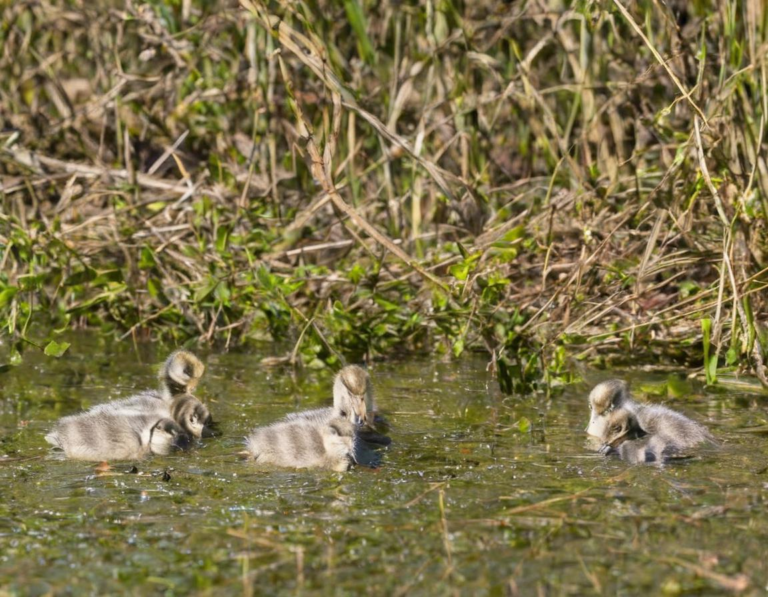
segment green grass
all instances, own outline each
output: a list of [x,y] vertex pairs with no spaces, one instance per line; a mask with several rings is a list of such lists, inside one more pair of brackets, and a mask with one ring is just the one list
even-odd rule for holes
[[765,384],[765,228],[768,187],[765,136],[768,17],[756,2],[595,3],[442,1],[417,4],[382,2],[150,2],[134,9],[63,0],[52,2],[17,2],[4,8],[0,28],[0,322],[8,339],[2,362],[12,366],[27,348],[61,354],[57,331],[90,326],[127,339],[216,342],[230,347],[273,338],[294,343],[285,361],[317,366],[408,351],[461,355],[466,350],[487,351],[505,392],[571,379],[576,361],[647,360],[700,369],[712,383],[720,373],[751,371]]

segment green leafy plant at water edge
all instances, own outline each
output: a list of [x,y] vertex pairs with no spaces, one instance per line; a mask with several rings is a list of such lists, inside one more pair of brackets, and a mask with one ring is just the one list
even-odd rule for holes
[[[288,347],[284,362],[318,367],[413,352],[435,352],[461,358],[468,350],[487,353],[504,392],[525,392],[574,380],[574,363],[661,361],[699,367],[708,383],[718,383],[718,373],[751,371],[768,384],[764,361],[766,188],[766,86],[762,52],[768,27],[750,7],[724,11],[714,2],[662,5],[648,1],[579,6],[574,20],[563,6],[441,2],[415,6],[354,0],[328,5],[242,0],[238,8],[214,1],[197,5],[152,3],[117,13],[100,1],[86,6],[58,0],[46,10],[22,1],[2,13],[0,72],[4,99],[0,107],[0,322],[4,335],[0,363],[6,368],[18,363],[27,349],[65,356],[64,331],[88,326],[129,341],[212,342],[231,347],[276,340]],[[63,29],[54,22],[60,11],[79,15]],[[104,62],[104,56],[119,56],[119,66]]]

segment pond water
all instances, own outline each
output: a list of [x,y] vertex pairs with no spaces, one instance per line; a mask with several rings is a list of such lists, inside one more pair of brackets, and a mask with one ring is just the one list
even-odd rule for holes
[[199,354],[208,367],[198,392],[219,422],[223,434],[188,453],[133,463],[114,463],[108,471],[92,463],[65,461],[53,455],[42,437],[58,417],[155,385],[156,368],[171,349],[152,345],[115,344],[85,334],[73,337],[69,353],[57,360],[28,353],[22,366],[0,374],[0,594],[214,594],[538,595],[726,593],[764,594],[768,579],[768,397],[737,391],[709,391],[678,376],[637,372],[613,373],[631,380],[637,398],[664,402],[707,424],[724,445],[719,451],[666,467],[631,465],[592,453],[585,444],[588,387],[609,376],[605,371],[586,372],[587,382],[551,396],[505,397],[485,369],[486,359],[470,356],[459,361],[409,357],[375,364],[370,368],[379,406],[390,422],[393,441],[379,469],[356,468],[346,473],[262,470],[238,459],[243,437],[254,425],[268,423],[296,409],[331,403],[331,372],[305,372],[296,377],[287,370],[262,368],[260,361],[267,353]]

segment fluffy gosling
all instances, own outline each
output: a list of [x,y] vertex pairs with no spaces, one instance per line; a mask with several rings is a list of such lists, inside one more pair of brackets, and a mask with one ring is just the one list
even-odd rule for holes
[[327,419],[322,412],[314,416],[306,416],[278,422],[268,426],[256,428],[246,440],[246,448],[257,464],[271,465],[288,468],[316,468],[337,471],[347,471],[355,460],[356,446],[356,426],[347,419],[340,417]]

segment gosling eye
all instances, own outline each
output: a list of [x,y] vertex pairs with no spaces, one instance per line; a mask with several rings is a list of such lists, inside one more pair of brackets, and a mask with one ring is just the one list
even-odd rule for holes
[[340,413],[342,417],[346,418],[348,415],[349,414],[345,411],[343,410],[342,409]]

